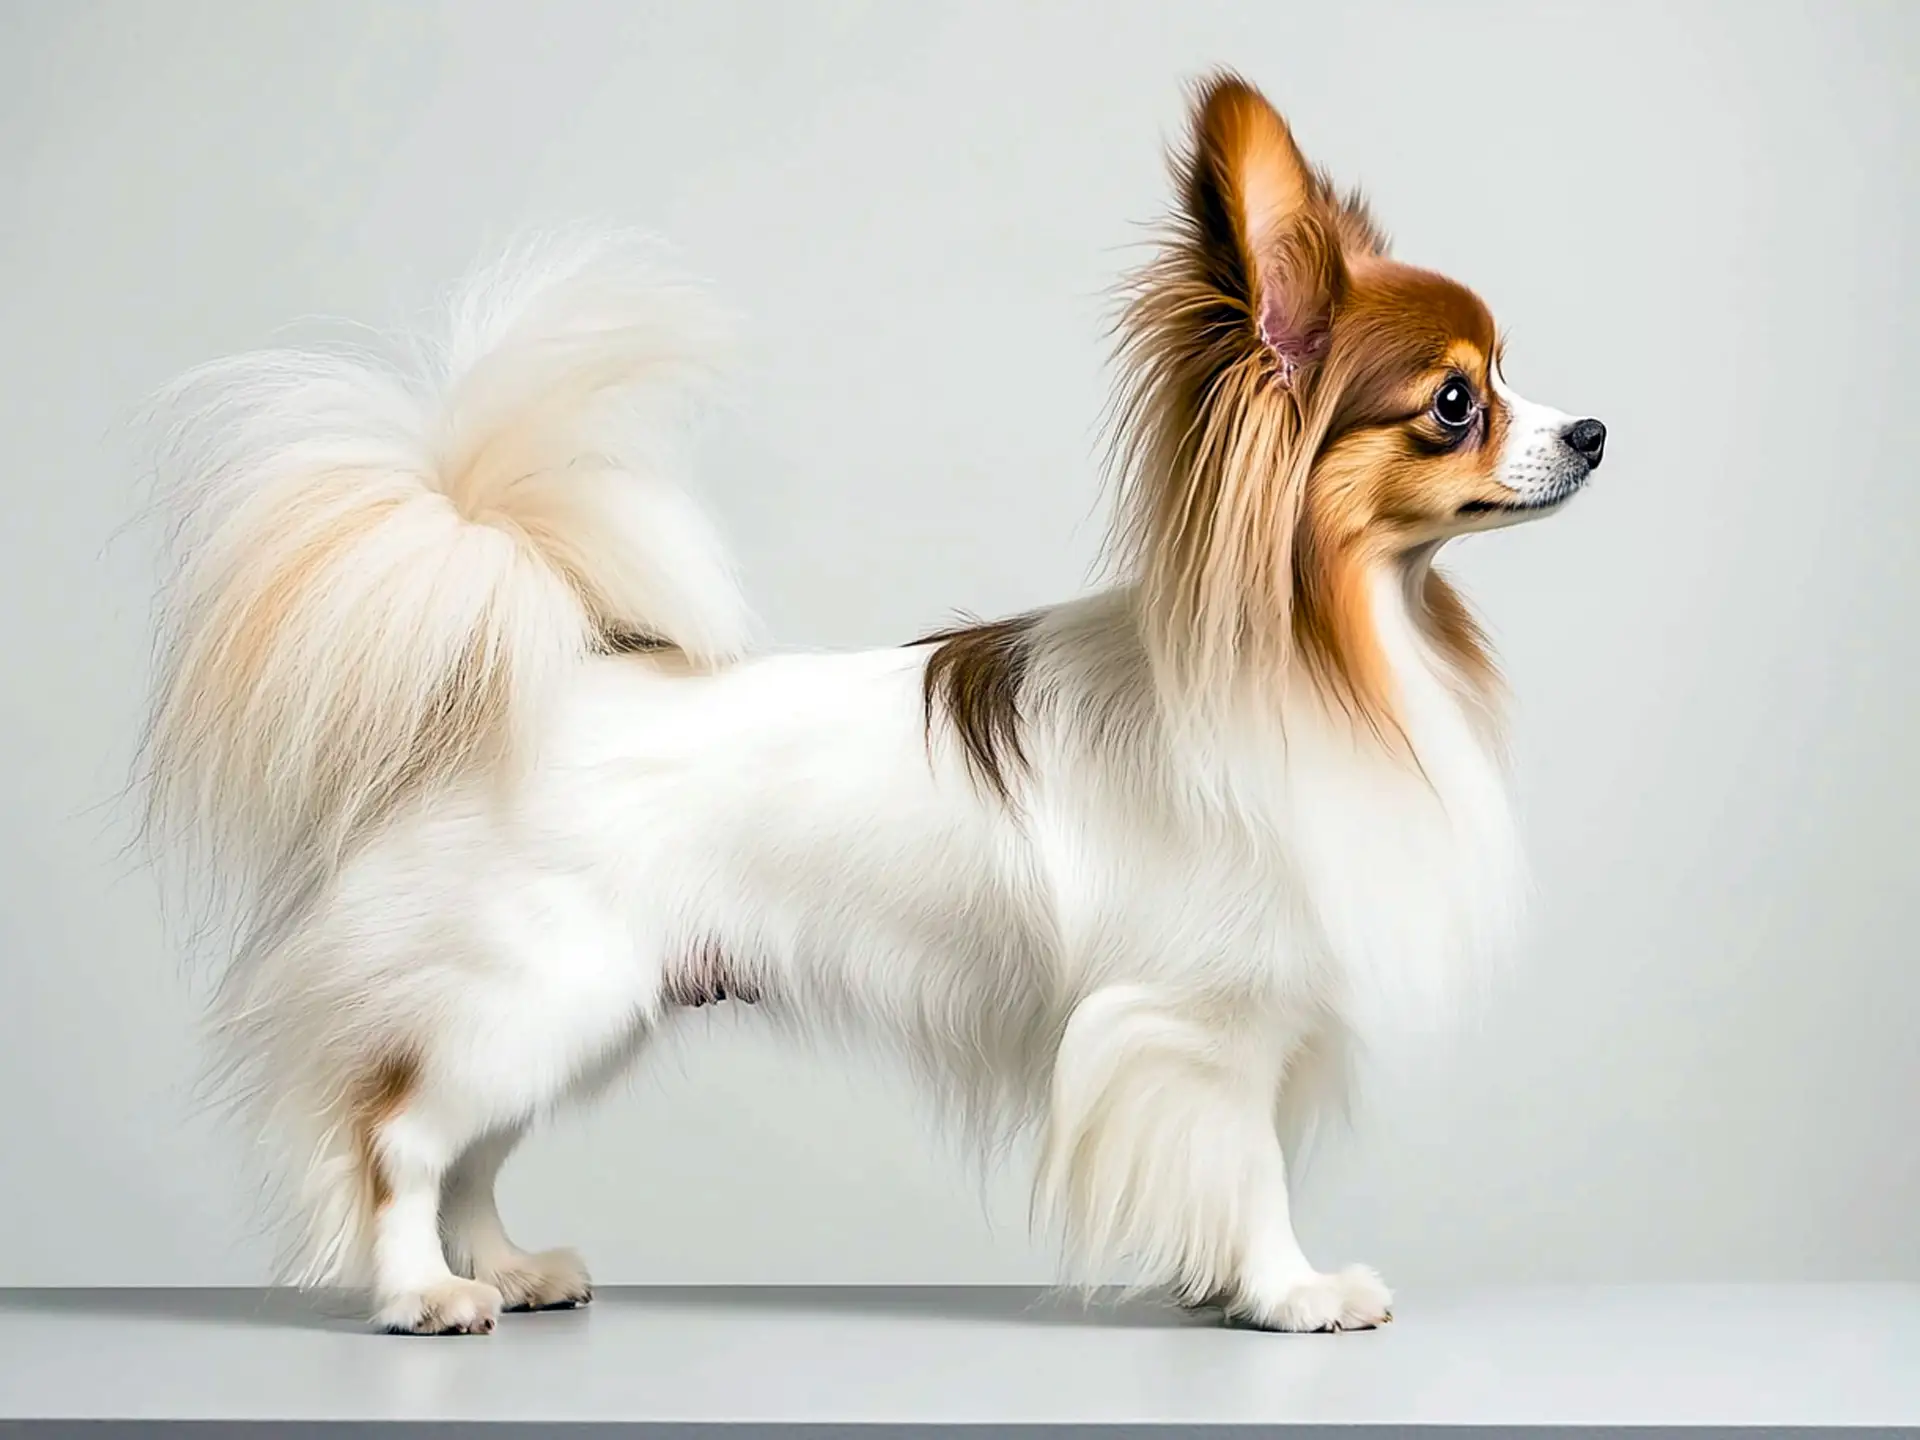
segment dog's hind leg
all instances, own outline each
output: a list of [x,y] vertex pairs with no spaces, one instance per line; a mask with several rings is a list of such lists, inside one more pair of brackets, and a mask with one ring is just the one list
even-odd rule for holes
[[582,1304],[591,1294],[585,1269],[568,1251],[529,1256],[509,1240],[493,1198],[495,1177],[531,1120],[619,1072],[651,1032],[660,1014],[658,960],[634,945],[631,929],[588,888],[568,878],[506,872],[481,901],[466,901],[463,911],[381,956],[379,974],[362,976],[357,994],[384,1003],[389,1045],[412,1058],[361,1117],[359,1150],[368,1166],[368,1223],[378,1325],[416,1333],[485,1333],[501,1309]]
[[507,1234],[497,1208],[495,1186],[500,1168],[525,1134],[524,1124],[500,1128],[470,1144],[444,1179],[440,1217],[441,1233],[452,1268],[499,1291],[505,1309],[511,1311],[573,1308],[592,1300],[592,1282],[580,1256],[569,1248],[530,1253],[518,1248]]
[[418,1063],[397,1066],[383,1092],[383,1114],[370,1119],[363,1144],[370,1172],[372,1252],[376,1301],[375,1325],[396,1334],[484,1334],[493,1331],[502,1302],[501,1292],[489,1283],[456,1275],[449,1265],[442,1243],[439,1219],[443,1184],[475,1128],[449,1094],[421,1087]]

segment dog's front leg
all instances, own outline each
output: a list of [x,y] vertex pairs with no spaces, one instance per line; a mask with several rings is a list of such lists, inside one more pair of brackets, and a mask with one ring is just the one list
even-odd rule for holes
[[1089,1279],[1125,1264],[1147,1282],[1169,1284],[1189,1303],[1216,1301],[1239,1323],[1281,1331],[1370,1329],[1390,1318],[1391,1296],[1376,1274],[1364,1266],[1323,1274],[1310,1265],[1292,1229],[1284,1152],[1274,1124],[1273,1098],[1286,1056],[1268,1028],[1249,1025],[1242,1014],[1171,1000],[1142,985],[1098,990],[1077,1006],[1065,1030],[1054,1071],[1039,1195],[1064,1232],[1070,1253]]

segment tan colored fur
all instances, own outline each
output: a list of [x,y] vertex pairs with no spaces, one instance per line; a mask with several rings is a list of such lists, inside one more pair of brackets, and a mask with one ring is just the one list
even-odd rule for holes
[[1343,196],[1301,156],[1283,119],[1244,81],[1221,75],[1201,90],[1189,144],[1173,163],[1180,201],[1159,255],[1132,279],[1120,325],[1121,386],[1115,410],[1115,457],[1122,490],[1114,535],[1115,556],[1139,583],[1148,644],[1166,696],[1181,709],[1279,694],[1297,676],[1382,738],[1399,734],[1390,672],[1377,646],[1365,576],[1383,564],[1405,566],[1426,632],[1470,687],[1490,685],[1494,671],[1464,605],[1426,565],[1462,500],[1491,494],[1500,413],[1490,405],[1487,431],[1472,448],[1445,455],[1422,453],[1408,431],[1451,366],[1474,375],[1485,394],[1496,341],[1483,305],[1464,287],[1386,258],[1384,237],[1356,195]]
[[363,1079],[354,1100],[349,1121],[366,1193],[366,1207],[369,1212],[377,1212],[391,1202],[391,1188],[380,1159],[379,1138],[381,1128],[403,1110],[418,1081],[418,1063],[411,1055],[394,1055],[380,1061]]

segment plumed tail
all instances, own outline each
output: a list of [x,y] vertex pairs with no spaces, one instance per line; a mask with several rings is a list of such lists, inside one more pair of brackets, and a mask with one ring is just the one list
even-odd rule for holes
[[149,836],[169,847],[184,840],[211,868],[247,930],[336,867],[357,841],[415,795],[473,774],[523,765],[559,681],[587,653],[635,638],[677,648],[702,667],[727,662],[747,644],[748,616],[717,536],[672,478],[676,407],[714,362],[723,327],[700,291],[660,277],[642,243],[596,235],[530,245],[472,279],[455,300],[446,337],[402,365],[330,353],[265,352],[211,364],[184,377],[166,395],[161,484],[172,544],[146,755]]

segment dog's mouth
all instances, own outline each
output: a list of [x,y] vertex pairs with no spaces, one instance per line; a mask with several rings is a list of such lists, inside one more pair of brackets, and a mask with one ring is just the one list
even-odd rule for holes
[[1462,516],[1476,516],[1492,514],[1516,514],[1533,513],[1555,508],[1573,493],[1569,491],[1564,494],[1542,499],[1508,502],[1474,500],[1461,505],[1456,513]]
[[1544,493],[1516,498],[1510,501],[1470,500],[1461,505],[1456,513],[1463,517],[1499,515],[1531,515],[1553,510],[1566,502],[1585,485],[1586,475],[1561,482]]

